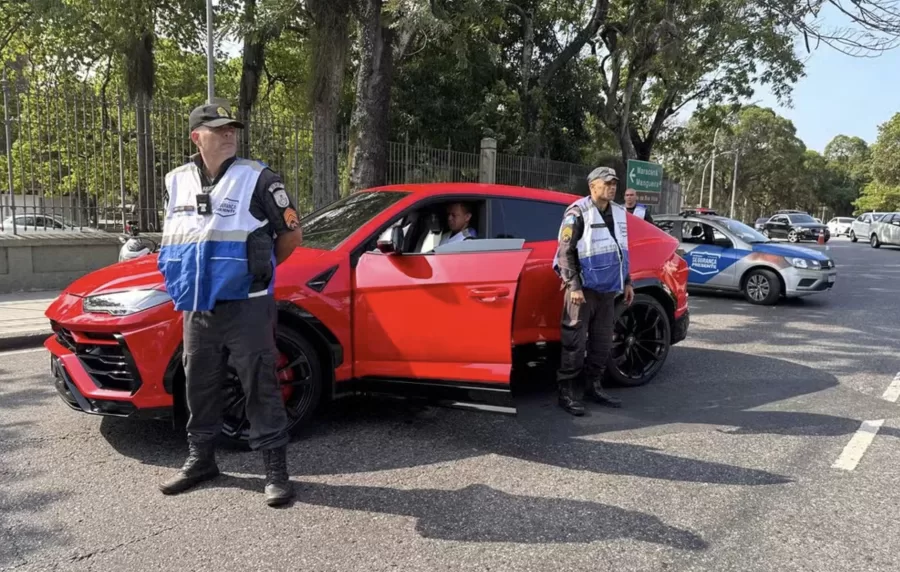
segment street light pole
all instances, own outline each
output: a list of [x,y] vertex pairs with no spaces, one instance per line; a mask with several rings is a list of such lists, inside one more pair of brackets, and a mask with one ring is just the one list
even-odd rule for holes
[[735,198],[736,194],[736,181],[737,177],[738,167],[739,150],[735,150],[734,154],[735,156],[732,191],[730,213],[730,218],[734,219]]
[[214,43],[213,39],[214,35],[213,10],[212,0],[206,0],[207,32],[207,64],[208,86],[208,104],[212,104],[215,95],[214,90]]
[[709,204],[709,208],[712,209],[713,207],[713,191],[714,187],[715,167],[715,162],[717,146],[717,138],[720,128],[717,128],[714,135],[711,170],[710,181]]

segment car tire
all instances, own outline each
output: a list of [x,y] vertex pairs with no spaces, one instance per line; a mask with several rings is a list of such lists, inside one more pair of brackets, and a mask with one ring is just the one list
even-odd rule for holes
[[781,296],[781,284],[779,278],[773,271],[766,269],[753,269],[745,278],[743,284],[742,291],[746,300],[753,304],[760,305],[775,305]]
[[627,306],[620,300],[616,303],[613,339],[607,370],[608,377],[612,383],[619,386],[634,387],[647,384],[656,376],[665,363],[671,344],[671,322],[667,311],[657,299],[648,294],[636,293],[631,305]]
[[[276,345],[278,349],[278,360],[276,365],[284,399],[288,422],[287,431],[291,437],[297,435],[315,415],[321,400],[324,375],[321,362],[313,345],[288,325],[278,324],[276,331]],[[229,365],[223,399],[223,421],[220,440],[224,445],[241,450],[249,450],[249,428],[250,424],[243,407],[243,391],[234,370]]]
[[791,230],[788,235],[788,241],[792,243],[796,243],[800,241],[800,235],[795,230]]
[[870,246],[873,248],[880,248],[881,244],[876,234],[872,233],[870,240]]
[[849,235],[850,237],[851,242],[856,243],[858,240],[857,235],[856,237],[855,232],[851,231]]

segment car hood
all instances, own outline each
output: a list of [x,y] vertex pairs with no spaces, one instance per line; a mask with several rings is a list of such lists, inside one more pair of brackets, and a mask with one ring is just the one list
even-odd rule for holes
[[[80,297],[133,289],[164,289],[164,279],[157,264],[159,254],[156,253],[127,261],[119,262],[87,274],[71,283],[64,291],[69,294]],[[276,283],[281,282],[285,276],[289,276],[292,281],[299,277],[294,270],[299,266],[313,270],[322,264],[313,263],[323,257],[329,258],[331,251],[303,248],[298,248],[284,264],[280,265],[276,274]],[[292,266],[292,270],[281,271],[288,265]]]
[[753,244],[753,251],[780,256],[791,257],[796,257],[822,261],[828,260],[828,256],[817,250],[804,247],[780,244],[766,243]]

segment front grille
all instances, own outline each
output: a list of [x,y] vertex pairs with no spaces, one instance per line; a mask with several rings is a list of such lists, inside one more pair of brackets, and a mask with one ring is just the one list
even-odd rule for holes
[[[141,383],[135,363],[123,337],[115,334],[96,334],[80,333],[76,336],[71,330],[52,324],[59,343],[74,353],[92,379],[99,388],[118,391],[127,391],[133,393],[140,387]],[[101,343],[86,343],[77,341],[77,339],[89,339],[96,340]]]
[[830,269],[834,267],[834,261],[829,259],[830,260],[822,261],[820,264],[822,269]]

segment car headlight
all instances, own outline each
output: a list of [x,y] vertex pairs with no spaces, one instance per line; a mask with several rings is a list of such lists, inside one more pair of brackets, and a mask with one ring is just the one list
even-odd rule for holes
[[94,313],[104,313],[116,316],[125,316],[149,309],[171,301],[171,297],[164,290],[132,290],[86,297],[83,301],[83,308],[85,312]]
[[821,266],[818,260],[814,260],[801,258],[791,257],[785,257],[786,261],[796,268],[805,269],[820,269]]

